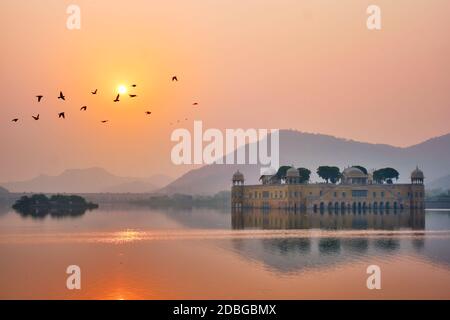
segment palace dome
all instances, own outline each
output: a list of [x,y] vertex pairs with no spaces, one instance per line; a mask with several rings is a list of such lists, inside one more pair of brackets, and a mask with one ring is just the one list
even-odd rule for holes
[[286,177],[299,177],[299,171],[294,167],[292,167],[288,169],[286,173]]
[[266,169],[262,174],[263,175],[272,176],[276,174],[277,172],[274,168],[270,167]]
[[344,169],[343,173],[342,173],[345,177],[350,178],[363,178],[368,176],[363,172],[363,171],[358,168],[354,167],[351,167]]
[[411,179],[424,179],[424,175],[423,171],[421,171],[418,167],[418,165],[415,170],[411,173]]
[[233,175],[233,176],[232,180],[235,181],[242,181],[244,180],[244,176],[238,169]]

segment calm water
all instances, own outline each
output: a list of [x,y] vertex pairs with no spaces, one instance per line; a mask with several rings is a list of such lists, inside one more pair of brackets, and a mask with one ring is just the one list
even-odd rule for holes
[[[25,216],[6,209],[0,210],[0,298],[51,299],[76,299],[80,298],[99,299],[230,299],[251,298],[255,299],[354,298],[429,298],[450,299],[450,211],[362,213],[316,213],[296,214],[273,211],[236,213],[210,209],[178,210],[159,210],[122,206],[101,205],[100,209],[72,216],[58,217],[49,215],[38,217]],[[82,288],[79,292],[66,290],[66,267],[73,264],[80,266],[82,274]],[[372,264],[380,265],[382,273],[382,290],[368,290],[366,286],[366,267]]]

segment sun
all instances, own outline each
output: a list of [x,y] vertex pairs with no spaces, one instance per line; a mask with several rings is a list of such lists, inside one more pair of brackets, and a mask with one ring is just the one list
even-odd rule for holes
[[127,90],[126,86],[123,85],[119,85],[117,89],[118,93],[120,94],[124,94],[128,91]]

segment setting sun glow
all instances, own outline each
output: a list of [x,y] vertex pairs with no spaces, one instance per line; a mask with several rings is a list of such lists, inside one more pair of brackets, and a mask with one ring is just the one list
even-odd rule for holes
[[120,94],[124,94],[128,91],[127,90],[126,86],[123,85],[119,85],[117,89],[118,93]]

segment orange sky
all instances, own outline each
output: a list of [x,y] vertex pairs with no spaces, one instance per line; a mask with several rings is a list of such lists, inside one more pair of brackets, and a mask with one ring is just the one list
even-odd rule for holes
[[[118,175],[141,176],[163,173],[175,176],[190,168],[172,166],[170,159],[172,121],[182,120],[182,127],[192,128],[192,120],[202,120],[206,128],[293,128],[302,131],[322,133],[364,141],[406,146],[449,132],[450,102],[450,2],[446,0],[402,0],[392,1],[258,0],[234,1],[223,0],[163,1],[130,0],[126,1],[87,0],[69,1],[34,0],[30,1],[2,0],[0,6],[1,51],[0,56],[2,102],[0,112],[1,159],[0,181],[27,179],[40,173],[57,174],[66,169],[100,166]],[[369,4],[378,4],[382,11],[382,31],[369,31],[366,27],[366,9]],[[73,2],[81,7],[81,30],[69,31],[66,27],[66,7]],[[112,103],[117,85],[137,83],[136,99],[124,99],[119,104]],[[66,103],[56,100],[60,89],[67,95]],[[62,110],[68,115],[65,121],[55,118]],[[35,100],[36,93],[46,96],[39,105]],[[32,121],[31,114],[41,114],[41,121]],[[88,113],[78,112],[81,105],[88,105]],[[169,80],[174,73],[180,78],[177,84]],[[99,88],[99,96],[91,96],[89,91]],[[110,119],[108,126],[99,124],[102,119]],[[149,118],[144,115],[145,109],[154,112]],[[16,117],[21,119],[16,125],[9,122]],[[193,101],[199,101],[200,107],[191,107]]]

